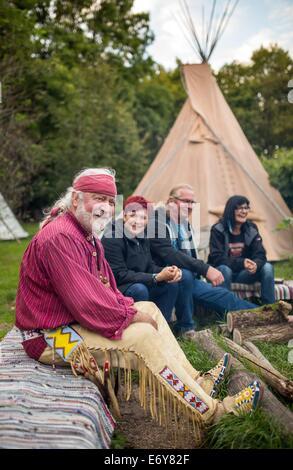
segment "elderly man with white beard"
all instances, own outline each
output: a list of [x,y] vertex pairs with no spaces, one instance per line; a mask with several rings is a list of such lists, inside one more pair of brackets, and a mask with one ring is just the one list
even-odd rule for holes
[[[202,374],[194,369],[182,351],[159,309],[151,302],[134,302],[132,298],[123,296],[117,288],[113,274],[105,258],[99,235],[113,214],[117,192],[113,170],[104,169],[88,169],[77,175],[64,197],[55,203],[25,252],[21,265],[16,305],[16,324],[23,333],[23,347],[28,355],[45,364],[60,365],[71,365],[74,373],[82,373],[102,388],[106,376],[99,368],[109,361],[111,366],[124,369],[126,397],[131,397],[131,369],[139,370],[139,395],[142,406],[147,407],[148,399],[151,415],[161,423],[166,423],[180,416],[192,422],[195,438],[199,439],[200,431],[203,425],[214,422],[227,412],[237,414],[254,410],[261,397],[260,383],[254,382],[234,396],[225,398],[222,402],[214,398],[227,370],[227,355],[212,369]],[[112,404],[117,399],[112,395]],[[109,376],[107,382],[110,390]]]

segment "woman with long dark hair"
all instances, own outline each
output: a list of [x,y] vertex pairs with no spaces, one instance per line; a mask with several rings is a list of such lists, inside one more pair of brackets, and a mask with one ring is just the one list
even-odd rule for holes
[[273,303],[275,301],[274,288],[274,273],[273,266],[267,262],[266,253],[256,224],[248,220],[248,216],[250,209],[250,201],[244,196],[235,195],[229,198],[226,204],[223,215],[219,222],[212,227],[210,238],[210,248],[209,263],[221,271],[225,279],[222,286],[231,289],[231,282],[247,284],[251,284],[257,281],[261,283],[261,299],[263,304]]

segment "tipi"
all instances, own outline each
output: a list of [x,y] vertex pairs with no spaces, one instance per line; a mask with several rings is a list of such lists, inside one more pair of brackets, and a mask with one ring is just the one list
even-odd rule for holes
[[4,198],[0,192],[0,240],[16,240],[22,238],[26,238],[29,234],[23,230],[19,223],[16,219],[13,213],[7,204]]
[[[209,229],[218,219],[228,198],[235,194],[247,195],[253,209],[252,219],[258,224],[269,260],[274,261],[282,259],[293,253],[293,236],[289,231],[276,231],[276,227],[283,219],[291,216],[290,211],[278,191],[270,185],[268,175],[248,141],[219,88],[207,62],[216,43],[214,38],[209,49],[207,41],[205,51],[196,36],[198,51],[203,61],[200,65],[183,65],[182,72],[184,85],[188,96],[184,105],[158,154],[133,194],[142,195],[152,201],[165,201],[171,188],[182,183],[189,183],[194,189],[197,200],[200,204],[200,213],[201,245],[208,245]],[[186,19],[192,21],[186,2],[184,2]],[[191,34],[196,35],[194,25]],[[221,30],[214,37],[219,37]]]

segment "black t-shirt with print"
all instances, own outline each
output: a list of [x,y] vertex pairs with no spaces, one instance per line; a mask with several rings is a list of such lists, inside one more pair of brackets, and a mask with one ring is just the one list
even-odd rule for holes
[[242,257],[243,255],[244,250],[245,246],[244,239],[244,234],[242,233],[238,234],[240,235],[235,235],[231,233],[229,233],[229,256],[235,258]]

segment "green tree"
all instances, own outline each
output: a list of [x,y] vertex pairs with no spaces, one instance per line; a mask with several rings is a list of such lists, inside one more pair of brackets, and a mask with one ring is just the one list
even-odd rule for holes
[[147,46],[153,41],[154,36],[150,29],[148,13],[141,13],[133,14],[132,9],[134,0],[102,0],[98,2],[91,0],[70,1],[66,0],[47,0],[43,1],[36,1],[32,11],[36,19],[36,26],[34,34],[34,39],[38,44],[40,56],[44,58],[56,54],[62,58],[63,62],[74,66],[78,62],[95,64],[103,54],[103,59],[109,61],[114,65],[120,68],[120,73],[125,73],[128,79],[134,79],[147,72],[153,63],[146,51]]
[[3,103],[1,107],[0,164],[0,178],[1,190],[18,214],[38,212],[42,206],[51,203],[71,180],[74,172],[87,165],[107,165],[115,167],[118,174],[120,189],[128,193],[133,189],[137,175],[141,175],[144,167],[145,155],[133,116],[134,93],[132,89],[135,78],[143,75],[154,66],[146,53],[146,47],[152,39],[147,14],[132,14],[131,9],[134,1],[103,0],[99,2],[84,0],[76,2],[52,0],[8,1],[0,0],[0,33],[5,40],[0,43],[0,70],[3,89]]
[[289,150],[285,149],[279,149],[275,152],[271,158],[263,157],[262,162],[269,174],[271,184],[277,188],[281,193],[292,212],[293,212],[293,148]]
[[265,153],[271,156],[277,147],[293,147],[293,128],[292,107],[288,100],[288,82],[292,78],[293,62],[288,52],[273,44],[268,48],[262,47],[253,53],[250,65],[245,65],[234,62],[221,68],[217,75],[218,82],[230,105],[257,154]]
[[0,106],[0,187],[14,209],[18,209],[25,198],[33,177],[37,174],[42,162],[42,146],[40,142],[40,132],[36,126],[42,112],[35,107],[35,98],[39,91],[38,86],[39,69],[33,58],[35,51],[35,46],[29,37],[34,27],[34,19],[27,14],[27,8],[31,7],[34,2],[19,2],[15,5],[3,0],[0,3],[0,36],[5,39],[0,43],[0,78],[2,86],[2,102]]
[[139,129],[139,133],[147,153],[148,162],[151,163],[159,150],[170,128],[173,124],[183,103],[186,98],[186,94],[182,86],[180,72],[180,64],[179,61],[174,71],[166,71],[162,66],[158,66],[154,72],[138,83],[136,90],[134,111],[134,115]]

